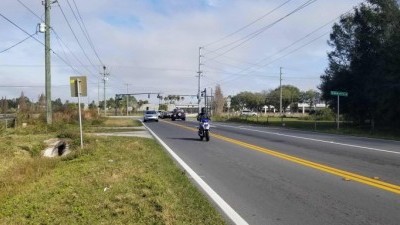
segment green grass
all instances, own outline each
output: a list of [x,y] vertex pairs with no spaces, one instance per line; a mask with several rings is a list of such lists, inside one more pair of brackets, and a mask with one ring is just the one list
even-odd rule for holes
[[357,126],[349,122],[341,122],[339,131],[337,129],[337,125],[335,121],[305,120],[301,118],[297,118],[285,117],[284,118],[278,117],[268,116],[270,117],[263,116],[257,117],[253,116],[249,117],[240,117],[236,116],[228,118],[226,115],[222,117],[214,117],[213,120],[216,121],[234,122],[239,123],[259,125],[266,126],[291,128],[295,129],[327,133],[340,134],[359,136],[366,137],[378,138],[394,140],[400,140],[400,130],[394,130],[378,128],[372,131],[370,127],[363,127]]
[[[40,158],[37,153],[45,139],[63,134],[55,131],[54,133],[21,135],[8,134],[0,138],[0,158],[5,160],[0,161],[0,176],[0,224],[224,224],[223,219],[202,194],[193,185],[182,170],[177,167],[166,152],[153,139],[118,137],[105,137],[85,136],[85,146],[84,150],[79,150],[76,136],[72,143],[73,152],[66,157],[55,159]],[[64,136],[72,136],[67,132]],[[13,160],[12,164],[6,163]]]
[[109,127],[135,127],[142,126],[142,124],[137,120],[129,118],[106,118],[104,122],[104,126]]
[[84,124],[83,129],[84,127],[84,132],[93,133],[102,133],[123,132],[127,132],[138,131],[142,130],[142,123],[139,121],[135,119],[127,118],[104,118],[100,120],[98,120],[97,119],[95,123],[88,123]]

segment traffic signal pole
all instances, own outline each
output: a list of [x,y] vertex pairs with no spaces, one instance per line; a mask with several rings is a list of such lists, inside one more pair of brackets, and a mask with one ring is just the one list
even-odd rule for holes
[[201,111],[200,102],[201,102],[200,91],[201,93],[200,89],[201,79],[202,74],[201,67],[202,63],[201,65],[201,57],[202,57],[201,53],[202,47],[199,47],[199,51],[198,64],[198,93],[197,97],[198,99],[198,113],[202,112]]

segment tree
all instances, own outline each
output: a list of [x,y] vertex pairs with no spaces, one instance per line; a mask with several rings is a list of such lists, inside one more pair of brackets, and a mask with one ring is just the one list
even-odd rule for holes
[[144,100],[143,102],[143,100],[139,100],[138,105],[139,109],[142,105],[147,104],[150,102],[148,100]]
[[7,102],[8,108],[9,110],[12,109],[15,111],[18,107],[18,103],[17,99],[13,98],[15,99],[10,99],[6,100]]
[[319,100],[320,96],[320,93],[312,89],[309,90],[304,92],[301,92],[299,97],[300,101],[300,102],[309,104],[309,109],[311,110],[316,104]]
[[[291,105],[293,109],[294,103],[297,103],[300,99],[300,91],[297,87],[290,85],[283,85],[282,88],[282,104],[283,112],[290,105]],[[278,86],[277,88],[268,93],[266,97],[265,103],[268,105],[272,105],[275,109],[279,109],[280,107],[280,89]]]
[[44,94],[43,93],[39,96],[37,104],[38,108],[39,113],[40,112],[44,112],[46,109],[46,99]]
[[246,108],[250,98],[251,92],[242,92],[236,95],[231,98],[231,107],[235,110],[241,110],[245,108]]
[[1,108],[1,112],[4,114],[8,112],[8,101],[5,96],[4,98],[2,97],[0,104]]
[[214,113],[217,115],[221,114],[223,111],[224,106],[225,102],[225,101],[220,85],[217,85],[215,89],[214,99],[213,104],[214,104],[213,107],[215,111]]
[[241,110],[246,108],[247,109],[255,111],[261,111],[261,110],[265,103],[265,98],[266,96],[261,93],[243,92],[241,92],[231,98],[231,107],[236,110]]
[[88,105],[89,109],[96,109],[97,107],[95,101],[94,100]]
[[174,104],[176,100],[177,101],[183,101],[184,99],[184,97],[183,96],[175,95],[169,95],[165,97],[164,96],[164,101],[169,101],[169,104]]
[[108,98],[110,99],[106,100],[106,107],[109,108],[116,108],[117,104],[114,98]]
[[[127,95],[125,96],[121,99],[116,99],[116,105],[118,108],[122,108],[126,110],[127,110],[128,107],[133,107],[134,109],[137,104],[137,101],[135,97],[133,96]],[[127,99],[128,97],[128,101]]]
[[52,101],[52,107],[55,112],[60,111],[64,110],[63,109],[63,104],[60,98],[58,98],[54,101]]
[[369,0],[368,3],[364,3],[355,9],[353,13],[342,16],[341,20],[333,26],[329,44],[333,49],[328,55],[329,65],[325,72],[321,77],[321,84],[319,88],[322,92],[322,97],[327,101],[331,108],[336,109],[336,98],[330,95],[330,91],[347,91],[349,96],[340,100],[340,110],[349,118],[355,122],[361,124],[368,120],[373,124],[376,122],[382,125],[400,126],[400,120],[398,116],[400,112],[400,107],[397,100],[400,93],[399,85],[400,75],[400,67],[399,63],[400,57],[400,12],[397,2],[394,0]]
[[168,105],[166,104],[160,104],[159,106],[159,110],[167,111],[168,109]]
[[28,99],[25,95],[24,97],[24,92],[21,92],[21,95],[19,99],[18,97],[18,101],[19,111],[23,113],[24,113],[28,112],[29,108],[29,97]]

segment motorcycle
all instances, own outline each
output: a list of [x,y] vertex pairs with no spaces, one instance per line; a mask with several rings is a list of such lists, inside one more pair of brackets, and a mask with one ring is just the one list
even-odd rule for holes
[[198,135],[199,135],[201,141],[203,141],[204,137],[205,138],[207,142],[208,141],[210,140],[209,132],[210,128],[209,119],[203,118],[205,119],[201,119],[199,127]]

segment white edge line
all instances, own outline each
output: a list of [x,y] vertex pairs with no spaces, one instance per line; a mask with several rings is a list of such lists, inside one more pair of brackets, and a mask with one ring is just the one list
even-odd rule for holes
[[155,138],[168,152],[187,172],[206,193],[221,209],[227,216],[230,219],[236,224],[241,225],[248,225],[248,223],[229,205],[202,179],[201,178],[198,174],[187,165],[176,153],[167,145],[149,128],[144,124],[143,124]]
[[283,133],[277,133],[273,132],[263,131],[252,129],[240,127],[236,127],[228,125],[221,125],[221,124],[218,126],[232,127],[244,130],[262,133],[271,134],[275,135],[288,137],[312,141],[325,143],[338,145],[350,147],[357,148],[365,149],[374,151],[390,153],[395,154],[400,154],[400,152],[397,152],[388,150],[373,148],[355,145],[342,143],[330,141],[316,139],[303,137],[291,135],[281,134]]

